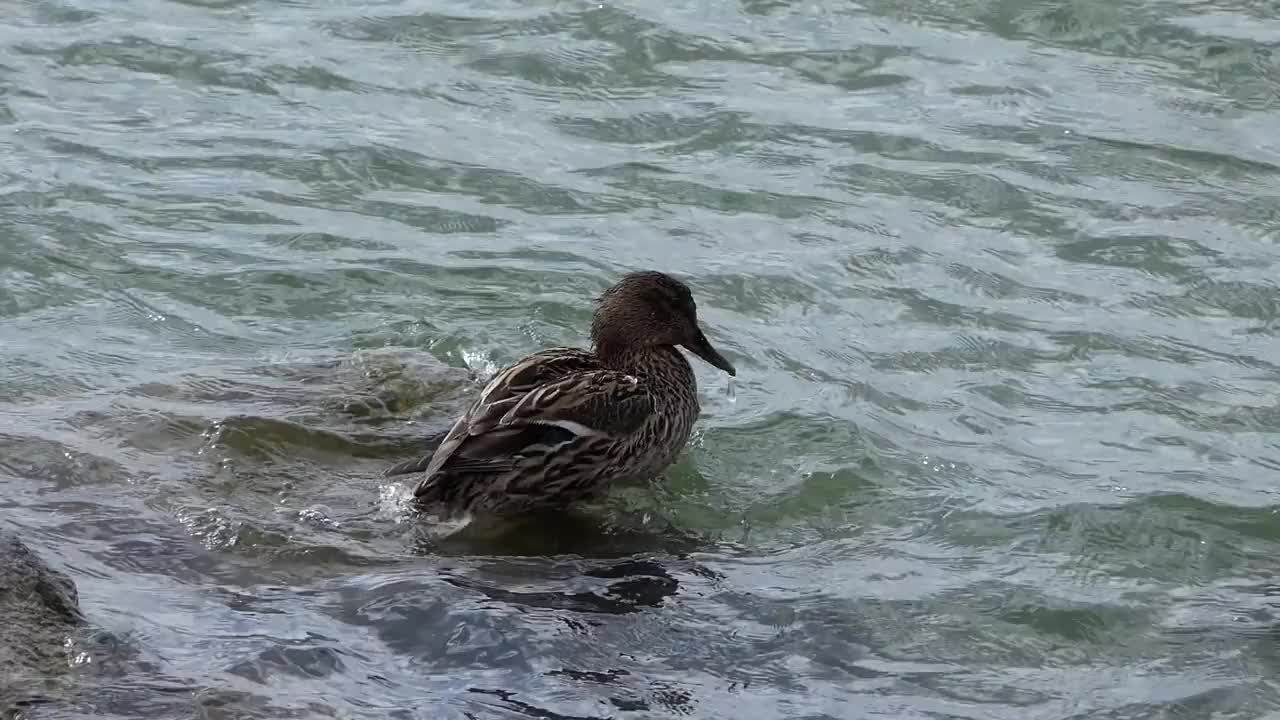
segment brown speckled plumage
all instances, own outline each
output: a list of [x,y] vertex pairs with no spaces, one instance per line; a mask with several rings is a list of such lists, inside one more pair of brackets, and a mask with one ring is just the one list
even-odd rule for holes
[[422,472],[414,493],[419,504],[441,508],[448,514],[479,513],[505,514],[568,504],[596,493],[612,480],[653,478],[671,464],[686,442],[700,410],[693,370],[676,346],[680,345],[729,374],[736,374],[733,366],[714,349],[698,326],[695,303],[686,285],[660,272],[647,271],[627,274],[598,298],[592,324],[592,350],[552,348],[537,352],[500,371],[487,384],[477,401],[461,416],[432,456],[402,463],[387,471],[388,475]]

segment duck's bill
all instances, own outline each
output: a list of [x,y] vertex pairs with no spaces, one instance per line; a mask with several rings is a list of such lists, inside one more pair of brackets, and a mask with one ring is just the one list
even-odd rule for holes
[[702,331],[698,329],[696,337],[686,348],[713,366],[722,370],[732,376],[736,376],[736,371],[732,364],[713,347]]

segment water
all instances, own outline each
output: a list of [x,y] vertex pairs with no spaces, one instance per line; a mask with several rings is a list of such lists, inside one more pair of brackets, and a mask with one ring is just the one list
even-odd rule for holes
[[[73,577],[96,629],[25,717],[274,718],[1279,718],[1280,486],[1277,249],[1280,203],[1280,21],[1266,2],[594,2],[199,2],[9,1],[0,37],[0,505],[4,524]],[[546,344],[584,343],[592,296],[624,271],[653,266],[689,280],[710,336],[740,370],[736,382],[699,363],[704,415],[688,451],[660,489],[620,487],[600,504],[505,531],[475,527],[442,541],[403,511],[404,485],[379,477],[382,468],[420,452],[496,368]]]

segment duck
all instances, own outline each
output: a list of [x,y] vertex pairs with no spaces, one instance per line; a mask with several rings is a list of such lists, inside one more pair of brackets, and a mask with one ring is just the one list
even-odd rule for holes
[[736,369],[712,344],[700,326],[692,293],[686,283],[658,270],[628,272],[595,299],[590,330],[591,348],[553,347],[533,353],[495,373],[431,454],[387,468],[385,476],[418,474],[411,501],[420,508],[437,508],[444,516],[508,515],[564,507],[599,494],[613,482],[650,481],[668,469],[685,446],[700,412],[695,374],[681,347],[732,377]]

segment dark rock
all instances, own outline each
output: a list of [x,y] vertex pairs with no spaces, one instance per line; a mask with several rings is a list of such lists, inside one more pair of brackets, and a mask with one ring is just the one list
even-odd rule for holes
[[67,642],[72,635],[87,625],[78,603],[78,593],[72,580],[66,575],[52,568],[14,535],[0,530],[0,716],[29,700],[54,677],[65,672],[68,667]]

